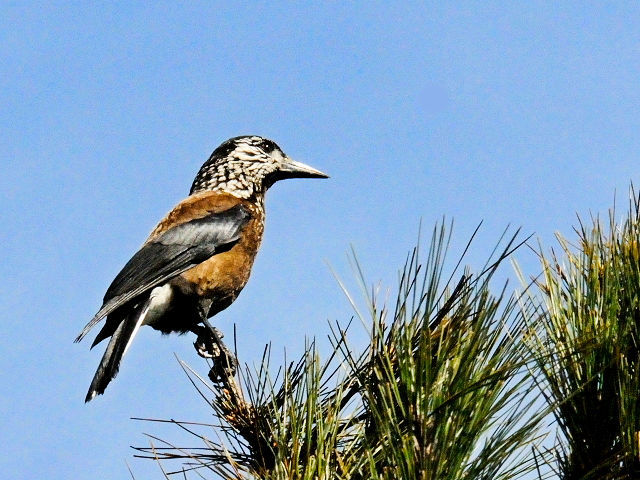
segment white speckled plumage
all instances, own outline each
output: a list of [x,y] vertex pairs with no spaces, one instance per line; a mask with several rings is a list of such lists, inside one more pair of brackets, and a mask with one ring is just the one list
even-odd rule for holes
[[278,172],[280,166],[287,157],[277,145],[271,141],[258,136],[247,136],[243,137],[236,137],[225,142],[215,150],[199,171],[195,179],[191,190],[191,194],[204,190],[225,192],[244,199],[261,198],[267,189],[273,182],[269,180],[269,176]]

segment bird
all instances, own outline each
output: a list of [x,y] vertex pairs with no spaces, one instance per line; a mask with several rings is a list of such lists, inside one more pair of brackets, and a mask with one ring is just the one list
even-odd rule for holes
[[201,355],[207,356],[203,323],[232,304],[246,284],[263,236],[265,217],[265,192],[277,181],[292,178],[329,178],[325,173],[287,156],[275,142],[261,136],[245,135],[228,139],[216,148],[199,170],[193,182],[188,196],[177,204],[156,226],[142,246],[115,277],[105,293],[102,306],[76,338],[75,342],[81,341],[94,326],[107,318],[90,348],[111,337],[84,400],[88,402],[102,393],[118,372],[121,361],[141,326],[148,325],[164,334],[194,332],[198,337],[195,347]]

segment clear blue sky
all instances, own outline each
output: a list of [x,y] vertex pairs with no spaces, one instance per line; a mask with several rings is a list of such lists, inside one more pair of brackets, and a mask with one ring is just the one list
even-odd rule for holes
[[[606,212],[616,191],[624,204],[630,180],[640,185],[640,9],[636,3],[534,2],[482,3],[419,2],[390,7],[385,2],[265,3],[193,2],[186,4],[139,2],[101,3],[3,2],[0,8],[0,130],[2,247],[0,309],[3,331],[0,337],[0,414],[2,418],[0,468],[6,478],[127,478],[126,459],[138,478],[161,478],[154,462],[131,459],[130,445],[147,445],[142,431],[180,440],[179,432],[129,420],[131,416],[207,421],[211,416],[181,372],[172,352],[199,369],[203,367],[187,337],[161,337],[153,330],[140,332],[107,394],[86,406],[82,400],[102,352],[71,341],[100,305],[105,288],[165,212],[186,195],[199,166],[223,139],[242,134],[259,134],[274,139],[291,156],[330,173],[331,180],[292,180],[275,185],[267,197],[267,234],[250,282],[236,303],[215,320],[229,336],[237,323],[241,360],[257,363],[265,343],[271,341],[277,359],[285,347],[292,355],[302,349],[305,336],[327,336],[327,320],[347,321],[352,313],[327,265],[353,284],[346,254],[353,243],[371,282],[393,287],[398,269],[415,240],[420,219],[428,229],[443,215],[456,220],[454,254],[480,220],[486,221],[469,263],[477,267],[503,228],[510,223],[551,243],[555,230],[570,233],[576,213]],[[535,264],[523,250],[518,259],[531,270]]]

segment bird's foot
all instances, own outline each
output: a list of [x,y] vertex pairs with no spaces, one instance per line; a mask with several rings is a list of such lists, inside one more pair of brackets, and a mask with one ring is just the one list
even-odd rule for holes
[[217,383],[235,375],[238,363],[236,357],[222,341],[223,335],[217,328],[208,326],[206,327],[198,327],[197,332],[198,336],[194,345],[198,354],[202,357],[213,360],[213,365],[209,373],[209,377],[212,381]]
[[238,364],[236,356],[222,343],[219,347],[219,355],[213,358],[213,365],[210,370],[208,375],[211,381],[215,383],[224,382],[228,383],[228,379],[234,377],[236,373]]
[[[210,359],[218,357],[220,354],[220,347],[215,343],[213,335],[204,327],[200,327],[197,333],[197,338],[194,343],[194,347],[199,356],[203,358]],[[223,336],[218,332],[220,339]]]

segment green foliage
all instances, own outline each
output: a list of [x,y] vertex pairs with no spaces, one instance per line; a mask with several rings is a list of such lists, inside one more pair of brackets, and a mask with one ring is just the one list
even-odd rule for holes
[[521,343],[507,332],[519,329],[514,300],[490,295],[489,282],[500,264],[511,251],[515,237],[511,238],[496,259],[475,279],[466,271],[453,290],[441,287],[446,240],[445,229],[435,229],[426,266],[419,265],[416,250],[403,269],[394,312],[389,322],[384,308],[377,312],[374,299],[369,300],[373,322],[370,350],[361,360],[355,361],[345,352],[363,400],[361,416],[365,424],[362,452],[368,464],[360,468],[358,478],[482,479],[515,478],[532,467],[522,458],[534,431],[534,422],[527,418],[532,397],[530,379],[521,373],[524,353]]
[[[516,247],[516,235],[502,240],[478,275],[459,271],[462,259],[444,276],[449,235],[443,225],[434,229],[426,261],[422,264],[416,247],[402,268],[395,302],[390,308],[363,287],[367,314],[354,307],[369,334],[369,347],[357,353],[347,340],[348,328],[332,325],[333,354],[323,361],[313,343],[308,345],[302,358],[281,368],[273,378],[268,347],[258,370],[245,369],[238,378],[214,386],[183,364],[190,379],[211,407],[217,424],[197,427],[183,422],[173,422],[202,440],[204,446],[185,449],[153,437],[151,447],[138,449],[156,460],[182,460],[182,468],[166,477],[194,475],[231,479],[510,479],[545,475],[567,480],[640,479],[640,201],[633,191],[627,219],[618,224],[612,211],[606,230],[596,216],[588,227],[580,223],[577,246],[558,235],[562,253],[540,254],[543,272],[522,297],[492,294],[489,285],[500,265]],[[536,442],[537,425],[551,411],[560,434],[554,446],[545,450]],[[359,265],[355,262],[362,286],[366,284]]]
[[223,388],[211,385],[186,369],[204,398],[208,400],[219,423],[214,429],[216,441],[180,422],[204,442],[205,448],[178,449],[156,438],[150,448],[139,449],[155,459],[181,459],[184,463],[179,475],[193,469],[200,477],[209,472],[223,478],[310,479],[514,479],[535,468],[527,447],[534,437],[537,419],[530,417],[534,385],[524,369],[527,351],[519,339],[522,319],[513,298],[490,294],[489,283],[501,263],[515,249],[516,235],[509,238],[478,275],[458,272],[460,261],[444,282],[443,272],[449,236],[443,226],[435,228],[426,262],[421,264],[417,247],[409,257],[401,274],[395,303],[390,309],[373,295],[366,297],[368,314],[360,317],[369,330],[370,344],[364,352],[356,352],[347,342],[347,328],[332,326],[333,354],[323,362],[312,343],[298,362],[291,363],[272,379],[268,348],[258,371],[244,370],[237,388],[232,383]]
[[537,359],[537,368],[544,380],[539,384],[548,403],[553,409],[562,437],[553,452],[557,459],[557,475],[564,480],[585,479],[625,479],[640,478],[640,458],[638,449],[640,426],[640,360],[638,344],[640,327],[640,199],[630,202],[627,220],[618,225],[615,220],[615,210],[610,213],[608,229],[604,228],[598,218],[594,218],[590,227],[580,224],[577,246],[573,246],[563,237],[558,236],[562,251],[561,259],[553,252],[547,256],[541,254],[543,277],[538,283],[540,294],[531,297],[525,309],[532,328],[526,342]]
[[[588,227],[580,222],[577,245],[558,235],[561,253],[539,254],[543,272],[520,298],[507,294],[506,286],[495,296],[489,286],[502,262],[518,247],[516,235],[501,238],[482,271],[475,275],[460,266],[468,248],[445,276],[446,255],[450,238],[444,226],[435,227],[424,263],[417,246],[404,263],[393,305],[387,306],[374,293],[369,294],[360,266],[355,262],[366,308],[353,307],[369,335],[368,347],[358,352],[348,342],[349,326],[331,325],[333,353],[323,361],[312,341],[298,361],[285,365],[272,377],[269,347],[258,370],[246,368],[238,377],[213,385],[183,364],[192,382],[211,407],[217,423],[196,429],[193,424],[174,422],[202,440],[205,446],[183,449],[153,437],[151,447],[138,449],[156,460],[182,460],[182,469],[165,476],[210,475],[226,479],[418,479],[422,480],[548,478],[567,480],[616,480],[640,478],[640,199],[633,190],[627,218],[618,224],[614,209],[605,228],[596,216]],[[552,447],[542,448],[537,428],[551,413],[559,434]]]

